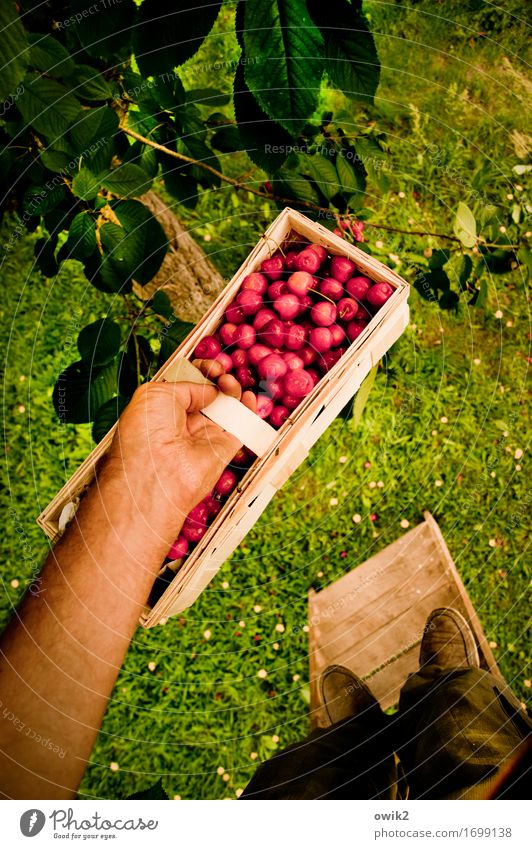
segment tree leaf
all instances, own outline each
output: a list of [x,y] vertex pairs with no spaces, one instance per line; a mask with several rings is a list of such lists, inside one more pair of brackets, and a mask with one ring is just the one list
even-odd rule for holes
[[[86,0],[71,0],[70,5],[71,11],[76,18],[74,29],[81,44],[89,55],[96,58],[107,58],[116,63],[119,58],[126,58],[130,51],[131,30],[135,20],[136,6],[133,0],[121,0],[115,3],[107,2],[98,9],[98,4],[88,6]],[[91,13],[89,9],[96,9],[95,13]]]
[[456,309],[458,305],[459,301],[459,297],[457,293],[450,289],[443,292],[439,299],[439,305],[441,309],[446,310]]
[[132,197],[140,195],[148,191],[152,183],[152,179],[140,166],[126,162],[109,172],[100,174],[99,178],[102,186],[114,194],[124,197]]
[[186,0],[174,0],[170,7],[161,6],[160,0],[144,0],[138,10],[133,38],[133,47],[138,66],[143,76],[155,76],[169,72],[186,61],[194,55],[213,26],[221,6],[221,2],[210,2],[199,6],[192,4]]
[[461,267],[459,274],[459,285],[462,292],[466,287],[467,282],[469,279],[473,268],[473,264],[472,260],[470,256],[466,254],[462,257]]
[[336,86],[344,92],[348,97],[373,100],[380,79],[380,64],[374,40],[361,9],[362,5],[361,0],[354,0],[350,3],[345,0],[308,0],[308,7],[311,18],[321,30],[324,40],[325,64],[327,74]]
[[195,325],[189,322],[183,321],[174,316],[169,323],[161,332],[161,346],[158,359],[158,367],[162,366],[169,358],[189,334]]
[[151,301],[151,307],[156,314],[168,319],[172,318],[174,311],[168,295],[164,290],[157,290]]
[[264,111],[292,135],[296,137],[316,109],[323,67],[323,38],[310,19],[304,0],[246,0],[244,8],[244,27],[243,39],[248,60],[244,66],[246,83]]
[[92,367],[88,361],[79,361],[67,367],[59,376],[53,391],[53,402],[57,414],[61,422],[78,424],[92,421],[100,408],[117,393],[117,361],[116,359],[103,366]]
[[368,176],[381,192],[387,192],[389,188],[389,180],[386,167],[387,165],[387,156],[376,141],[367,137],[360,137],[354,140],[354,145],[360,164],[365,170]]
[[102,106],[81,111],[76,122],[71,127],[69,135],[74,149],[78,155],[88,155],[92,146],[101,146],[102,142],[113,139],[118,129],[119,122],[117,115],[108,105]]
[[96,239],[96,226],[92,217],[86,212],[81,212],[76,215],[72,221],[69,228],[67,243],[69,258],[76,259],[82,261],[86,259],[95,251],[97,246]]
[[354,427],[357,428],[360,424],[364,410],[377,375],[378,367],[378,363],[370,371],[364,379],[354,398],[353,407],[352,419]]
[[240,62],[236,69],[234,85],[234,102],[235,116],[238,123],[238,129],[244,147],[250,159],[257,165],[268,173],[272,173],[282,166],[290,152],[293,144],[290,134],[278,124],[270,119],[261,107],[249,89],[244,78],[244,67]]
[[68,76],[75,68],[74,61],[64,46],[58,41],[50,35],[46,34],[28,33],[28,39],[30,46],[29,62],[32,67],[53,77],[59,77]]
[[119,221],[119,225],[107,223],[100,228],[100,232],[104,254],[101,264],[101,274],[104,282],[113,292],[120,289],[119,280],[122,284],[134,279],[141,285],[148,283],[158,271],[166,253],[168,241],[163,229],[157,220],[143,204],[136,201],[121,201],[113,204],[113,211]]
[[341,150],[336,157],[336,170],[338,175],[339,189],[346,195],[350,195],[364,190],[365,187],[361,176],[358,175],[354,168],[345,156],[345,151]]
[[428,264],[430,269],[438,269],[443,267],[448,261],[451,255],[451,251],[447,249],[439,249],[434,251],[429,259]]
[[35,243],[34,252],[36,263],[39,269],[45,277],[50,278],[54,277],[58,273],[59,267],[55,257],[55,249],[57,245],[57,238],[41,238]]
[[16,10],[15,2],[0,3],[0,31],[2,35],[2,72],[0,76],[0,103],[17,95],[16,89],[22,81],[26,72],[29,56],[27,35]]
[[229,126],[221,127],[211,138],[210,143],[212,147],[223,152],[228,153],[246,149],[242,140],[241,135],[237,127],[231,125]]
[[169,797],[163,787],[161,779],[154,785],[144,790],[128,796],[127,799],[132,800],[136,799],[143,800],[141,799],[152,800],[168,800]]
[[472,248],[476,243],[477,237],[476,224],[474,216],[468,206],[464,202],[459,202],[458,207],[453,226],[454,232],[457,237],[465,247]]
[[44,186],[40,186],[30,185],[25,193],[22,206],[24,211],[29,213],[33,216],[40,216],[49,212],[58,206],[67,196],[66,186],[61,182],[59,185],[53,185],[51,189]]
[[36,131],[44,134],[47,138],[52,139],[63,136],[67,131],[70,125],[76,118],[80,110],[80,103],[71,92],[60,83],[49,78],[28,75],[24,81],[24,92],[17,102],[17,106],[27,124],[32,126]]
[[92,429],[92,437],[95,442],[100,442],[106,435],[116,422],[128,403],[128,398],[118,395],[104,403],[98,410],[95,416]]
[[195,104],[206,105],[211,107],[227,105],[231,99],[230,95],[215,89],[207,88],[202,89],[192,89],[186,92],[186,98],[188,102]]
[[99,72],[89,65],[78,65],[71,74],[68,79],[69,84],[72,86],[76,95],[84,100],[95,101],[100,101],[109,99],[113,97],[113,89],[103,76]]
[[89,363],[93,366],[103,366],[117,356],[121,343],[121,333],[120,326],[109,318],[102,318],[84,327],[78,335],[77,344],[82,361]]
[[302,154],[298,157],[299,161],[299,170],[303,173],[311,176],[328,202],[340,191],[339,179],[337,171],[331,159],[319,153],[311,155]]
[[75,176],[72,181],[71,189],[74,194],[81,199],[87,201],[91,200],[96,197],[100,189],[101,183],[98,177],[87,168],[82,167]]

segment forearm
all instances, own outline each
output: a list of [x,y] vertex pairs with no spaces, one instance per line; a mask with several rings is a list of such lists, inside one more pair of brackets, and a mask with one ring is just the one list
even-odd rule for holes
[[[72,526],[47,559],[36,596],[28,595],[0,642],[0,679],[2,706],[0,714],[0,789],[7,798],[66,798],[75,795],[100,726],[106,705],[142,608],[158,570],[179,527],[180,517],[155,519],[157,506],[150,503],[150,483],[144,479],[137,493],[112,470],[105,466],[80,508]],[[120,488],[130,487],[127,499]],[[184,512],[192,506],[184,504]]]

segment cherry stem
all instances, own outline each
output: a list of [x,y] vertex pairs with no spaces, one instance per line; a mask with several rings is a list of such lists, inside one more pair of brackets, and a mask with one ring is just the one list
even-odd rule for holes
[[324,295],[324,294],[319,291],[312,288],[311,287],[308,291],[314,293],[318,295],[322,298],[328,301],[334,305],[335,305],[335,301],[329,297]]

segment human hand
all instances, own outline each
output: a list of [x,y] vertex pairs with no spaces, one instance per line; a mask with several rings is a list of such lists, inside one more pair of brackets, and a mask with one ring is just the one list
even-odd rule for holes
[[208,494],[240,446],[240,441],[201,414],[200,410],[213,401],[219,390],[238,399],[251,409],[255,409],[255,395],[251,392],[243,392],[235,377],[225,374],[220,363],[210,360],[195,360],[194,364],[210,379],[216,382],[217,386],[182,383],[152,382],[139,387],[122,415],[106,461],[106,472],[117,480],[124,498],[131,499],[155,532],[173,542],[187,513]]

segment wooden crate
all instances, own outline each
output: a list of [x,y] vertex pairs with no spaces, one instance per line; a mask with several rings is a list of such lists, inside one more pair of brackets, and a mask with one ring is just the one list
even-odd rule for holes
[[311,706],[311,719],[313,727],[327,726],[328,722],[319,698],[318,682],[321,674],[328,665],[336,663],[346,666],[365,681],[384,709],[395,705],[407,676],[418,669],[419,649],[427,617],[432,610],[439,607],[454,607],[466,618],[475,634],[482,666],[497,677],[501,676],[477,615],[470,601],[437,523],[427,511],[425,521],[410,531],[322,591],[309,593],[309,651]]
[[[278,431],[271,430],[271,439],[225,504],[201,541],[186,559],[166,591],[151,609],[146,608],[140,622],[148,628],[190,606],[252,527],[277,491],[305,458],[313,445],[357,391],[364,378],[407,327],[409,316],[407,300],[410,287],[399,275],[361,250],[290,208],[285,208],[274,221],[224,290],[191,333],[152,379],[159,380],[181,379],[180,360],[189,360],[200,338],[215,332],[221,323],[225,309],[234,298],[247,274],[258,269],[262,261],[276,251],[279,246],[298,235],[324,246],[330,254],[346,256],[355,262],[359,271],[377,282],[387,282],[396,290],[340,360],[321,380]],[[59,519],[65,506],[79,498],[93,479],[96,464],[109,448],[114,432],[112,428],[36,520],[52,539],[59,537]],[[257,428],[264,428],[265,423],[256,416]],[[238,426],[225,428],[239,435]]]

